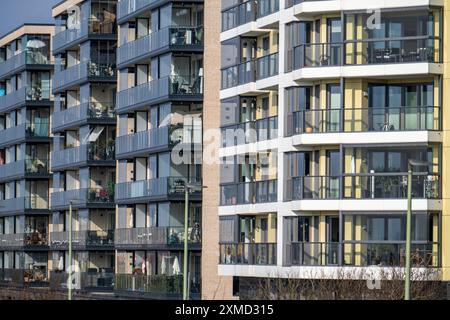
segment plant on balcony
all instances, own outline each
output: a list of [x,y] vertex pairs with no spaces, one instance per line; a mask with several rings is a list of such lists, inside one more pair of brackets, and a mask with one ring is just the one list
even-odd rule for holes
[[115,146],[115,141],[112,139],[108,139],[106,146],[106,155],[107,159],[112,159],[114,158]]
[[107,192],[109,197],[109,201],[112,202],[114,202],[115,188],[115,183],[111,181],[109,182],[108,183],[107,188]]

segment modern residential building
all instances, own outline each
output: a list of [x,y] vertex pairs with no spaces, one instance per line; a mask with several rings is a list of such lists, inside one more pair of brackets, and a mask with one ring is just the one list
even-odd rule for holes
[[449,6],[448,1],[296,1],[292,0],[226,1],[222,0],[220,120],[222,135],[220,153],[220,241],[219,276],[233,276],[233,293],[239,296],[240,279],[245,279],[247,284],[263,278],[333,279],[342,271],[376,271],[404,266],[407,200],[407,175],[410,159],[428,163],[414,169],[412,192],[412,262],[414,270],[432,268],[441,271],[441,280],[449,281],[448,240],[444,236],[448,227],[446,167],[447,125],[446,101],[447,71],[444,32]]
[[61,272],[69,268],[68,246],[69,242],[70,208],[72,204],[72,230],[73,256],[72,265],[80,274],[79,289],[112,290],[114,282],[115,264],[114,238],[115,222],[115,192],[116,170],[115,153],[116,121],[114,110],[116,106],[116,68],[117,26],[116,19],[117,1],[88,0],[86,1],[64,1],[54,7],[52,13],[55,20],[55,35],[53,39],[53,54],[55,58],[55,72],[53,82],[53,92],[55,96],[55,108],[52,118],[52,132],[54,136],[53,150],[51,154],[51,168],[53,172],[53,191],[51,195],[50,248],[52,252],[52,273],[50,277],[51,286],[57,289],[66,286],[67,273]]
[[204,1],[143,1],[123,0],[118,3],[117,21],[119,26],[117,57],[118,87],[116,110],[118,122],[116,146],[117,172],[116,202],[117,206],[115,242],[116,252],[116,290],[150,297],[181,298],[183,291],[183,270],[184,263],[183,242],[188,236],[188,284],[190,298],[199,298],[201,288],[201,224],[202,220],[201,190],[189,189],[188,210],[188,235],[184,232],[185,218],[185,188],[189,185],[200,185],[202,176],[201,162],[203,94],[203,37]]
[[49,199],[52,177],[50,173],[49,157],[51,146],[50,127],[50,115],[53,110],[53,96],[51,90],[51,79],[53,72],[53,61],[50,49],[54,27],[50,25],[37,25],[25,24],[0,38],[0,282],[9,279],[19,282],[38,283],[48,283],[49,258],[48,227],[50,216]]

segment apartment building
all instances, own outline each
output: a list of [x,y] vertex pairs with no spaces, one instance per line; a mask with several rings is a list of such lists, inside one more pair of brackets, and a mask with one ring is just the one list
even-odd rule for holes
[[118,3],[117,21],[119,26],[117,55],[118,87],[116,111],[118,124],[116,146],[117,169],[116,218],[116,270],[117,276],[116,289],[150,297],[181,298],[183,291],[184,254],[183,247],[184,239],[188,238],[188,287],[190,299],[199,297],[201,288],[201,226],[202,220],[201,189],[188,187],[188,234],[184,232],[186,203],[185,191],[188,186],[201,186],[202,171],[201,162],[203,95],[203,22],[204,10],[203,1],[141,1],[123,0]]
[[50,25],[37,25],[25,24],[0,38],[0,282],[8,278],[20,282],[48,282],[48,260],[49,256],[48,237],[48,224],[51,216],[49,205],[49,193],[51,189],[52,178],[49,165],[49,156],[51,147],[50,126],[50,115],[53,110],[53,96],[51,90],[51,79],[53,72],[53,61],[50,49],[54,27]]
[[239,295],[240,279],[255,281],[265,278],[331,279],[341,272],[388,270],[392,267],[404,266],[405,256],[408,163],[414,160],[427,164],[414,168],[412,191],[412,262],[414,270],[440,269],[442,279],[448,281],[448,260],[445,254],[448,244],[443,232],[448,226],[446,207],[446,127],[445,96],[447,73],[443,30],[448,14],[448,1],[393,1],[387,2],[342,0],[322,1],[272,0],[222,1],[220,120],[221,135],[220,204],[218,211],[220,228],[219,276],[233,277],[233,294]]
[[[70,237],[69,230],[72,223],[72,239],[73,249],[72,266],[79,274],[78,289],[112,289],[115,270],[114,234],[115,226],[115,195],[116,167],[115,156],[116,122],[114,110],[116,106],[116,68],[117,26],[116,19],[117,1],[88,0],[86,1],[64,1],[53,7],[52,13],[55,23],[55,35],[53,39],[53,54],[55,58],[55,70],[53,82],[53,93],[55,97],[55,108],[52,116],[53,150],[51,154],[51,167],[53,174],[53,188],[51,196],[50,246],[52,264],[51,285],[58,289],[66,285],[67,275],[63,271],[68,269],[70,263],[68,250]],[[72,209],[72,221],[70,221],[70,205]]]

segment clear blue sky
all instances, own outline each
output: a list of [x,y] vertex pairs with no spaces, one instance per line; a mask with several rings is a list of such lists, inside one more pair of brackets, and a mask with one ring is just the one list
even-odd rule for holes
[[60,0],[0,0],[0,37],[8,33],[24,23],[52,23],[51,10],[52,6],[60,2]]

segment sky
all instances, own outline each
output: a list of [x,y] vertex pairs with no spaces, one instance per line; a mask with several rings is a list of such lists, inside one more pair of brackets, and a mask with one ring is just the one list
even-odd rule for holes
[[51,10],[52,6],[60,2],[62,0],[0,0],[0,37],[1,37],[25,23],[53,23],[53,20],[51,16]]

